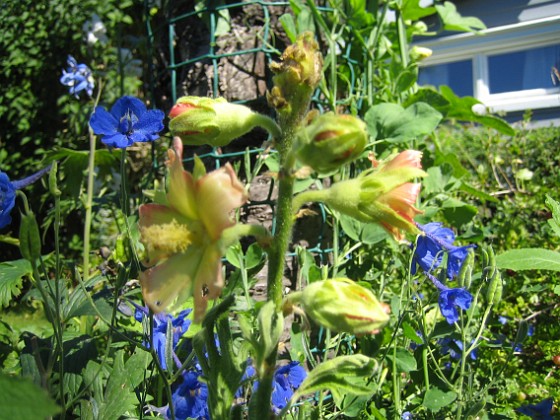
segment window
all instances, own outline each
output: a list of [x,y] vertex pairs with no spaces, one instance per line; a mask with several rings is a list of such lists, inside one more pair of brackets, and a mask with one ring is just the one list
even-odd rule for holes
[[419,84],[448,85],[460,96],[474,96],[494,111],[522,111],[530,109],[560,108],[560,84],[552,72],[553,67],[560,70],[560,47],[558,34],[560,33],[560,15],[546,18],[493,28],[484,31],[484,35],[462,34],[444,37],[431,41],[417,43],[433,50],[433,55],[420,64]]

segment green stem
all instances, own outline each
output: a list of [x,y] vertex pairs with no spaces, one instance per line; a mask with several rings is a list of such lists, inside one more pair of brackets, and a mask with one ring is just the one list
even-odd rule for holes
[[88,166],[88,174],[87,189],[85,207],[84,238],[83,263],[83,277],[86,282],[89,278],[89,265],[90,243],[90,238],[92,215],[93,191],[94,188],[95,164],[96,138],[91,128],[89,128],[89,140],[90,144]]
[[299,194],[293,198],[293,212],[296,213],[305,203],[312,202],[325,202],[326,198],[328,194],[327,190],[309,190],[303,192]]
[[281,130],[277,123],[271,118],[265,115],[258,113],[253,113],[253,121],[254,125],[262,128],[266,130],[272,137],[272,138],[277,139],[281,137]]
[[239,223],[224,230],[220,240],[220,246],[224,249],[226,249],[238,241],[241,237],[251,236],[255,237],[260,245],[265,248],[270,246],[273,239],[268,229],[262,225],[244,224]]

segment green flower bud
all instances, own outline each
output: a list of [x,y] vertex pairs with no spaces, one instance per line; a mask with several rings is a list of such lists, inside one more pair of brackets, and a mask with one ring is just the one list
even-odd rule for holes
[[337,115],[331,112],[317,117],[306,127],[300,130],[297,134],[298,149],[297,154],[299,159],[319,173],[325,173],[335,170],[344,164],[352,161],[362,153],[367,144],[366,124],[358,118],[350,115]]
[[416,200],[420,190],[420,184],[407,182],[414,178],[423,177],[427,175],[421,168],[420,160],[422,152],[407,150],[377,167],[363,172],[356,178],[336,183],[327,190],[323,190],[326,197],[320,197],[320,201],[324,202],[334,209],[365,223],[378,223],[398,240],[403,239],[402,230],[415,234],[420,233],[412,218],[422,212],[415,207]]
[[498,304],[501,300],[503,292],[503,283],[502,278],[500,272],[496,270],[488,285],[486,293],[486,300],[489,305],[494,305]]
[[387,306],[379,302],[372,292],[351,280],[344,278],[337,278],[329,280],[316,282],[309,285],[303,290],[300,303],[306,314],[318,324],[334,331],[356,334],[372,334],[377,332],[389,319]]
[[305,32],[299,36],[294,44],[287,47],[281,57],[281,63],[272,63],[270,67],[275,74],[273,78],[274,86],[272,90],[267,96],[269,103],[282,113],[290,113],[292,109],[305,109],[314,90],[318,85],[322,77],[322,67],[323,63],[319,48],[312,32]]
[[274,136],[279,135],[279,130],[273,120],[255,112],[243,105],[229,103],[223,98],[214,99],[204,97],[186,96],[178,99],[176,103],[169,113],[169,128],[172,134],[181,138],[182,142],[186,145],[198,146],[206,144],[216,147],[227,145],[233,140],[245,134],[257,126],[262,126]]

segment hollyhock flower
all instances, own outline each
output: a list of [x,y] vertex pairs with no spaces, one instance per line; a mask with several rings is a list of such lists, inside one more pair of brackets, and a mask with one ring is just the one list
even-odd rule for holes
[[420,190],[420,184],[410,183],[409,179],[426,176],[420,165],[421,152],[410,150],[406,150],[389,161],[380,164],[374,161],[374,168],[364,171],[356,178],[335,183],[331,188],[323,190],[303,193],[309,195],[313,200],[327,203],[331,208],[365,223],[378,223],[388,231],[396,239],[400,241],[403,237],[402,230],[418,235],[419,230],[413,220],[415,216],[422,212],[415,207],[415,203]]
[[[172,343],[172,352],[174,351],[181,337],[188,329],[191,323],[190,319],[186,319],[190,313],[191,309],[182,310],[175,318],[169,314],[160,313],[154,315],[153,338],[153,344],[162,368],[167,370],[167,360],[166,353],[168,324],[171,323],[171,329],[173,334]],[[144,319],[143,318],[148,316],[147,308],[137,307],[135,313],[135,319],[140,322]],[[142,343],[149,348],[150,343]]]
[[465,310],[469,309],[473,299],[472,295],[464,288],[450,288],[442,284],[439,280],[426,271],[425,274],[439,290],[439,294],[438,303],[442,314],[446,319],[449,324],[454,324],[459,318],[458,308]]
[[144,142],[153,141],[159,138],[159,132],[164,129],[163,123],[164,113],[159,110],[148,110],[142,101],[134,97],[128,96],[123,96],[117,100],[109,112],[100,106],[96,106],[94,114],[91,117],[89,123],[95,134],[103,136],[101,141],[108,146],[118,148],[126,148],[136,142]]
[[1,229],[7,226],[11,223],[11,212],[15,204],[16,190],[21,189],[33,183],[39,179],[45,174],[50,171],[51,165],[26,178],[16,181],[11,182],[6,173],[0,171],[0,229]]
[[67,61],[68,66],[67,70],[63,70],[63,74],[60,79],[60,82],[64,85],[70,87],[70,93],[78,99],[80,91],[84,91],[91,97],[93,93],[94,81],[91,71],[87,65],[83,64],[78,64],[75,58],[69,55]]
[[205,313],[208,300],[218,297],[223,286],[221,259],[223,253],[219,243],[223,230],[236,224],[230,218],[231,211],[245,203],[247,196],[233,169],[229,164],[205,175],[202,163],[197,161],[194,175],[184,170],[182,164],[183,145],[180,138],[174,137],[174,150],[168,150],[169,183],[166,196],[158,198],[156,203],[142,205],[139,209],[139,224],[141,240],[145,247],[147,255],[146,265],[152,267],[140,274],[140,279],[144,299],[150,308],[157,313],[162,311],[175,301],[180,303],[193,296],[194,300],[194,321],[200,322]]
[[458,274],[464,261],[468,255],[469,249],[476,245],[469,245],[462,247],[453,246],[455,235],[451,229],[443,227],[441,223],[433,222],[425,225],[417,224],[423,234],[418,237],[414,254],[411,273],[415,275],[417,268],[417,264],[424,272],[429,272],[440,266],[443,259],[444,252],[448,252],[447,275],[448,278],[453,278]]
[[553,417],[551,413],[553,406],[554,401],[552,398],[548,398],[537,404],[531,404],[520,407],[515,410],[520,413],[530,417],[533,419],[544,420],[553,420]]
[[[210,415],[207,402],[208,398],[208,389],[205,383],[198,380],[202,372],[185,371],[182,375],[183,382],[175,388],[172,394],[172,402],[177,420],[185,420],[190,418],[195,419],[210,419]],[[166,418],[170,418],[170,411],[168,407],[165,414]]]

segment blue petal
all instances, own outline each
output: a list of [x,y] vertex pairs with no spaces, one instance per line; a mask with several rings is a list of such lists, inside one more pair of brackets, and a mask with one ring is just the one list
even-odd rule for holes
[[119,121],[113,115],[106,111],[103,107],[97,106],[93,114],[90,119],[89,123],[91,127],[95,134],[107,136],[117,134]]
[[151,141],[155,140],[160,137],[158,133],[164,129],[163,121],[164,113],[160,110],[150,110],[145,113],[142,116],[139,120],[134,126],[134,130],[143,134],[145,138],[144,142],[145,141]]
[[136,115],[139,119],[146,111],[146,107],[142,101],[137,98],[130,96],[123,96],[117,100],[111,109],[110,112],[118,121],[129,112],[131,112]]
[[0,171],[0,229],[10,224],[12,219],[10,213],[15,205],[16,189],[10,181],[8,176],[4,173]]
[[101,140],[103,143],[110,147],[121,148],[125,148],[133,144],[133,142],[129,140],[130,139],[126,136],[120,133],[115,133],[115,134],[104,136]]

